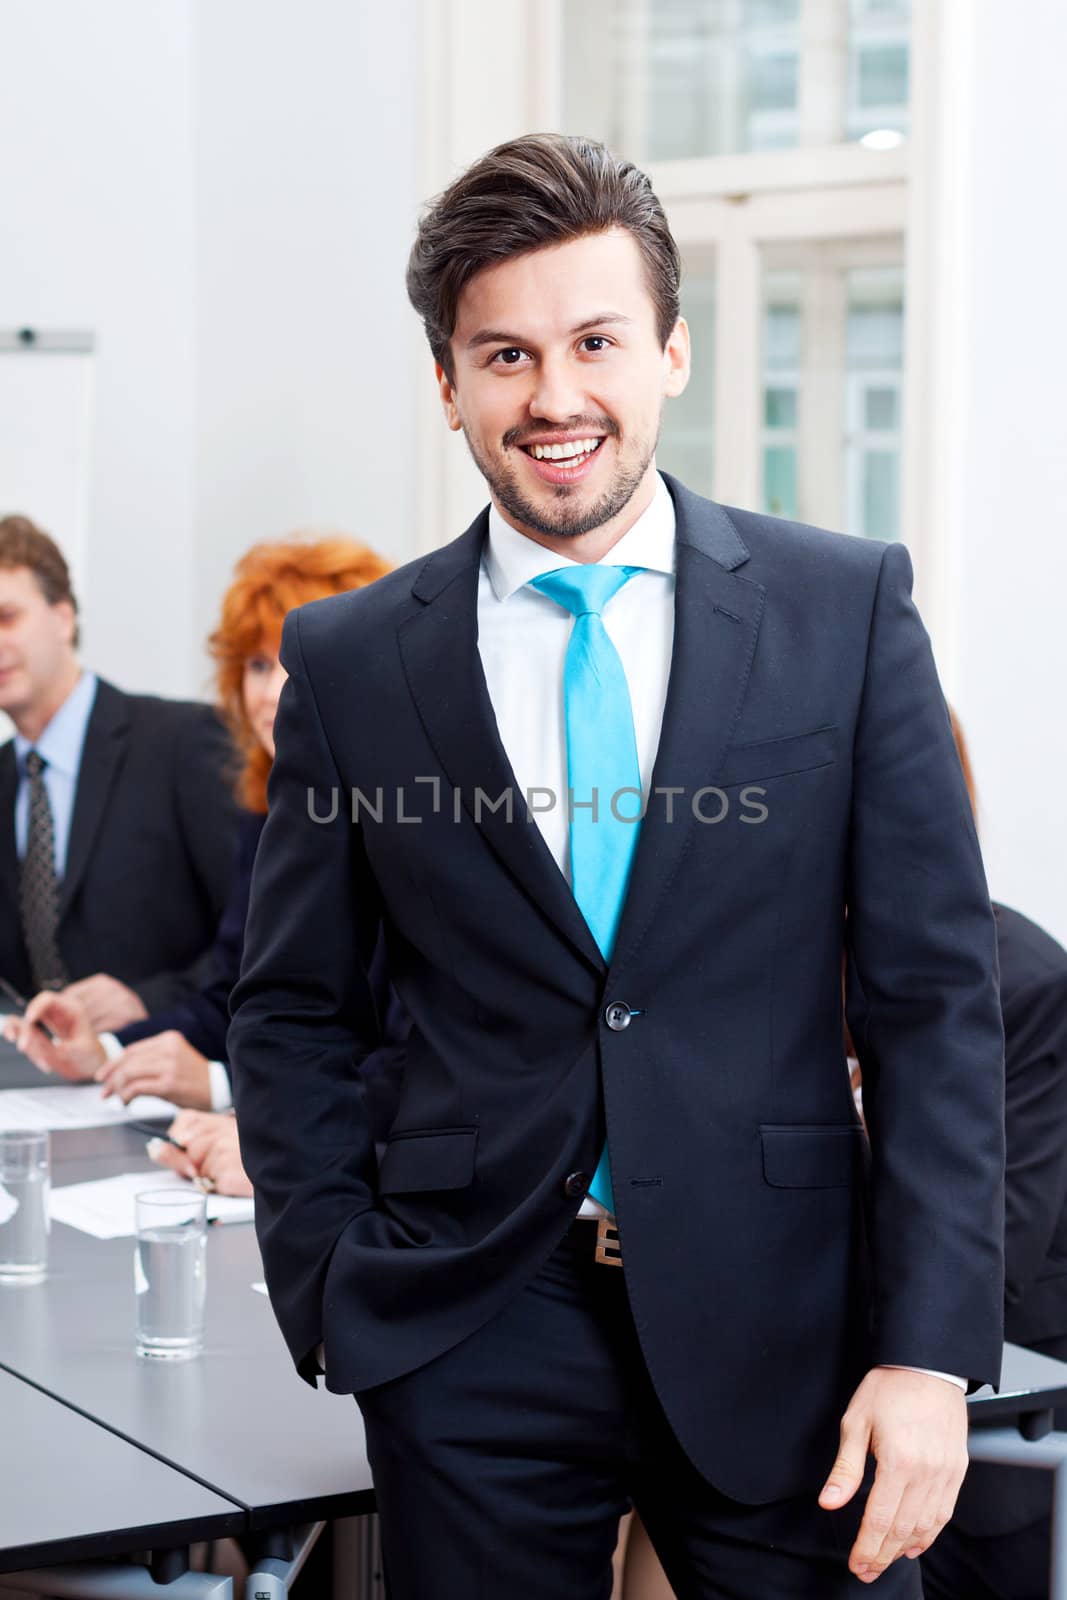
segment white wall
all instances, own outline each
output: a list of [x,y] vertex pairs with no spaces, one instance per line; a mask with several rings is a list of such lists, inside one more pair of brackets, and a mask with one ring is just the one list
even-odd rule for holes
[[404,268],[417,210],[416,0],[371,6],[328,0],[200,0],[195,26],[198,412],[197,427],[196,604],[200,615],[210,615],[235,557],[252,542],[302,527],[339,528],[364,539],[398,562],[415,554],[415,381],[432,381],[419,325],[404,295]]
[[[0,103],[0,326],[92,329],[98,340],[83,604],[85,652],[95,666],[121,683],[178,693],[188,685],[193,657],[190,603],[194,373],[193,330],[193,221],[190,27],[187,6],[154,0],[0,0],[0,54],[5,64]],[[62,544],[64,529],[50,529]]]
[[971,744],[982,809],[981,830],[993,895],[1020,909],[1067,944],[1067,862],[1063,798],[1067,790],[1067,416],[1064,400],[1067,342],[1063,281],[1067,234],[1060,174],[1067,141],[1067,97],[1063,93],[1062,62],[1067,51],[1067,10],[1059,0],[1030,0],[1024,22],[1015,0],[948,0],[956,21],[969,31],[970,90],[961,98],[955,136],[967,154],[956,170],[963,189],[952,208],[957,306],[945,305],[946,316],[964,310],[965,336],[960,342],[948,445],[958,464],[949,524],[955,613],[946,675]]
[[0,327],[80,328],[96,333],[97,354],[83,628],[86,660],[124,685],[172,693],[204,692],[208,673],[202,647],[234,559],[250,542],[301,527],[345,529],[403,560],[415,549],[414,385],[424,366],[417,323],[404,298],[403,267],[417,206],[416,0],[374,7],[333,0],[100,0],[0,0],[0,55],[5,67],[0,116]]

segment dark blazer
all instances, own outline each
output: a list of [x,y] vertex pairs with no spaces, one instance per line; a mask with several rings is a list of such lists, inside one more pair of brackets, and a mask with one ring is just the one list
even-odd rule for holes
[[[215,712],[205,705],[128,694],[100,680],[86,733],[72,816],[65,877],[60,894],[59,946],[71,980],[105,971],[137,991],[149,1011],[168,1005],[202,979],[201,968],[223,909],[233,869],[235,809],[226,772],[230,743]],[[33,986],[20,925],[14,815],[18,777],[13,742],[0,749],[0,973],[25,993]]]
[[240,972],[253,867],[266,815],[244,811],[238,815],[236,861],[227,902],[207,961],[204,985],[183,996],[172,1005],[118,1031],[117,1038],[124,1046],[171,1029],[180,1032],[190,1045],[210,1060],[226,1061],[226,1036],[229,1024],[229,999]]
[[[238,1117],[273,1304],[292,1353],[306,1375],[324,1336],[330,1390],[357,1393],[424,1364],[489,1320],[536,1273],[573,1220],[608,1127],[626,1286],[647,1365],[671,1425],[696,1467],[729,1496],[751,1503],[809,1490],[834,1458],[840,1417],[855,1383],[872,1363],[903,1363],[997,1380],[1002,1318],[1003,1057],[993,921],[967,796],[927,638],[911,601],[908,552],[714,505],[667,478],[677,514],[677,586],[672,670],[649,803],[611,965],[604,963],[565,880],[523,804],[488,806],[516,783],[497,731],[477,650],[476,592],[487,514],[455,542],[360,591],[303,607],[286,620],[276,755],[230,1037]],[[384,1157],[376,1165],[353,1063],[378,1042],[378,1023],[363,969],[382,919],[395,986],[413,1019],[401,1102]],[[840,965],[848,903],[848,938],[870,997],[865,1040],[873,1155],[868,1173],[843,1054]]]
[[[1013,909],[995,906],[1006,1051],[1006,1338],[1060,1359],[1067,1359],[1067,951],[1039,927]],[[953,1519],[966,1532],[982,1536],[1010,1532],[1050,1513],[1052,1480],[1043,1472],[976,1465],[969,1469]],[[1067,1411],[1057,1413],[1057,1428],[1067,1429]]]
[[[193,1047],[210,1060],[218,1060],[228,1065],[226,1036],[229,1024],[229,1001],[240,972],[253,868],[266,815],[243,811],[238,820],[237,860],[230,893],[210,955],[208,975],[203,987],[181,998],[172,1006],[118,1031],[117,1037],[124,1046],[172,1029],[180,1032]],[[382,1046],[360,1066],[371,1109],[371,1121],[377,1135],[383,1138],[395,1113],[401,1081],[403,1056],[409,1027],[407,1016],[389,981],[384,944],[380,939],[368,973],[380,1023]]]

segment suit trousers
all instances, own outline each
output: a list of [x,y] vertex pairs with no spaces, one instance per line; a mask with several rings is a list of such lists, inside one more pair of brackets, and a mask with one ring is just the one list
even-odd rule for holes
[[1048,1600],[1050,1577],[1051,1519],[1043,1518],[1010,1533],[986,1537],[969,1534],[950,1523],[922,1559],[923,1581],[925,1600]]
[[[609,1600],[619,1519],[632,1503],[642,1518],[679,1600],[853,1600],[872,1593],[882,1600],[921,1600],[918,1563],[900,1560],[872,1585],[863,1585],[847,1571],[847,1556],[862,1513],[861,1499],[833,1514],[816,1505],[822,1477],[815,1466],[810,1494],[762,1506],[741,1505],[718,1492],[693,1467],[674,1437],[644,1364],[621,1268],[594,1262],[595,1223],[577,1220],[542,1268],[501,1312],[460,1344],[413,1372],[359,1393],[380,1517],[387,1594],[399,1600]],[[772,1437],[751,1446],[775,1449]]]

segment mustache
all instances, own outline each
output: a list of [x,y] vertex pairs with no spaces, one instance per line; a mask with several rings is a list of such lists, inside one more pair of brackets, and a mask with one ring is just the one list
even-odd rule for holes
[[524,445],[531,438],[535,438],[539,433],[561,431],[571,433],[586,431],[616,438],[619,432],[618,425],[606,418],[595,419],[580,417],[561,423],[542,422],[539,426],[526,425],[508,430],[502,438],[502,444],[506,448]]

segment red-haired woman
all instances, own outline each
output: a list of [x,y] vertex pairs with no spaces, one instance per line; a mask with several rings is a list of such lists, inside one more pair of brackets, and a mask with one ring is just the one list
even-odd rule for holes
[[[22,1020],[11,1018],[4,1030],[39,1066],[69,1078],[95,1078],[125,1102],[140,1094],[153,1094],[188,1108],[223,1110],[231,1104],[225,1045],[229,995],[239,972],[253,863],[267,809],[267,782],[273,760],[273,720],[286,674],[277,656],[286,613],[302,603],[366,585],[389,570],[387,563],[363,544],[338,536],[320,539],[267,542],[256,545],[241,559],[223,601],[220,623],[208,642],[216,667],[217,694],[231,728],[240,764],[236,788],[243,807],[234,885],[218,930],[203,988],[171,1008],[109,1035],[96,1034],[80,1004],[60,994],[44,993],[31,1002]],[[380,950],[371,969],[388,1045],[399,1045],[405,1025],[401,1008],[390,991]],[[51,1042],[34,1023],[44,1020],[57,1037]]]

